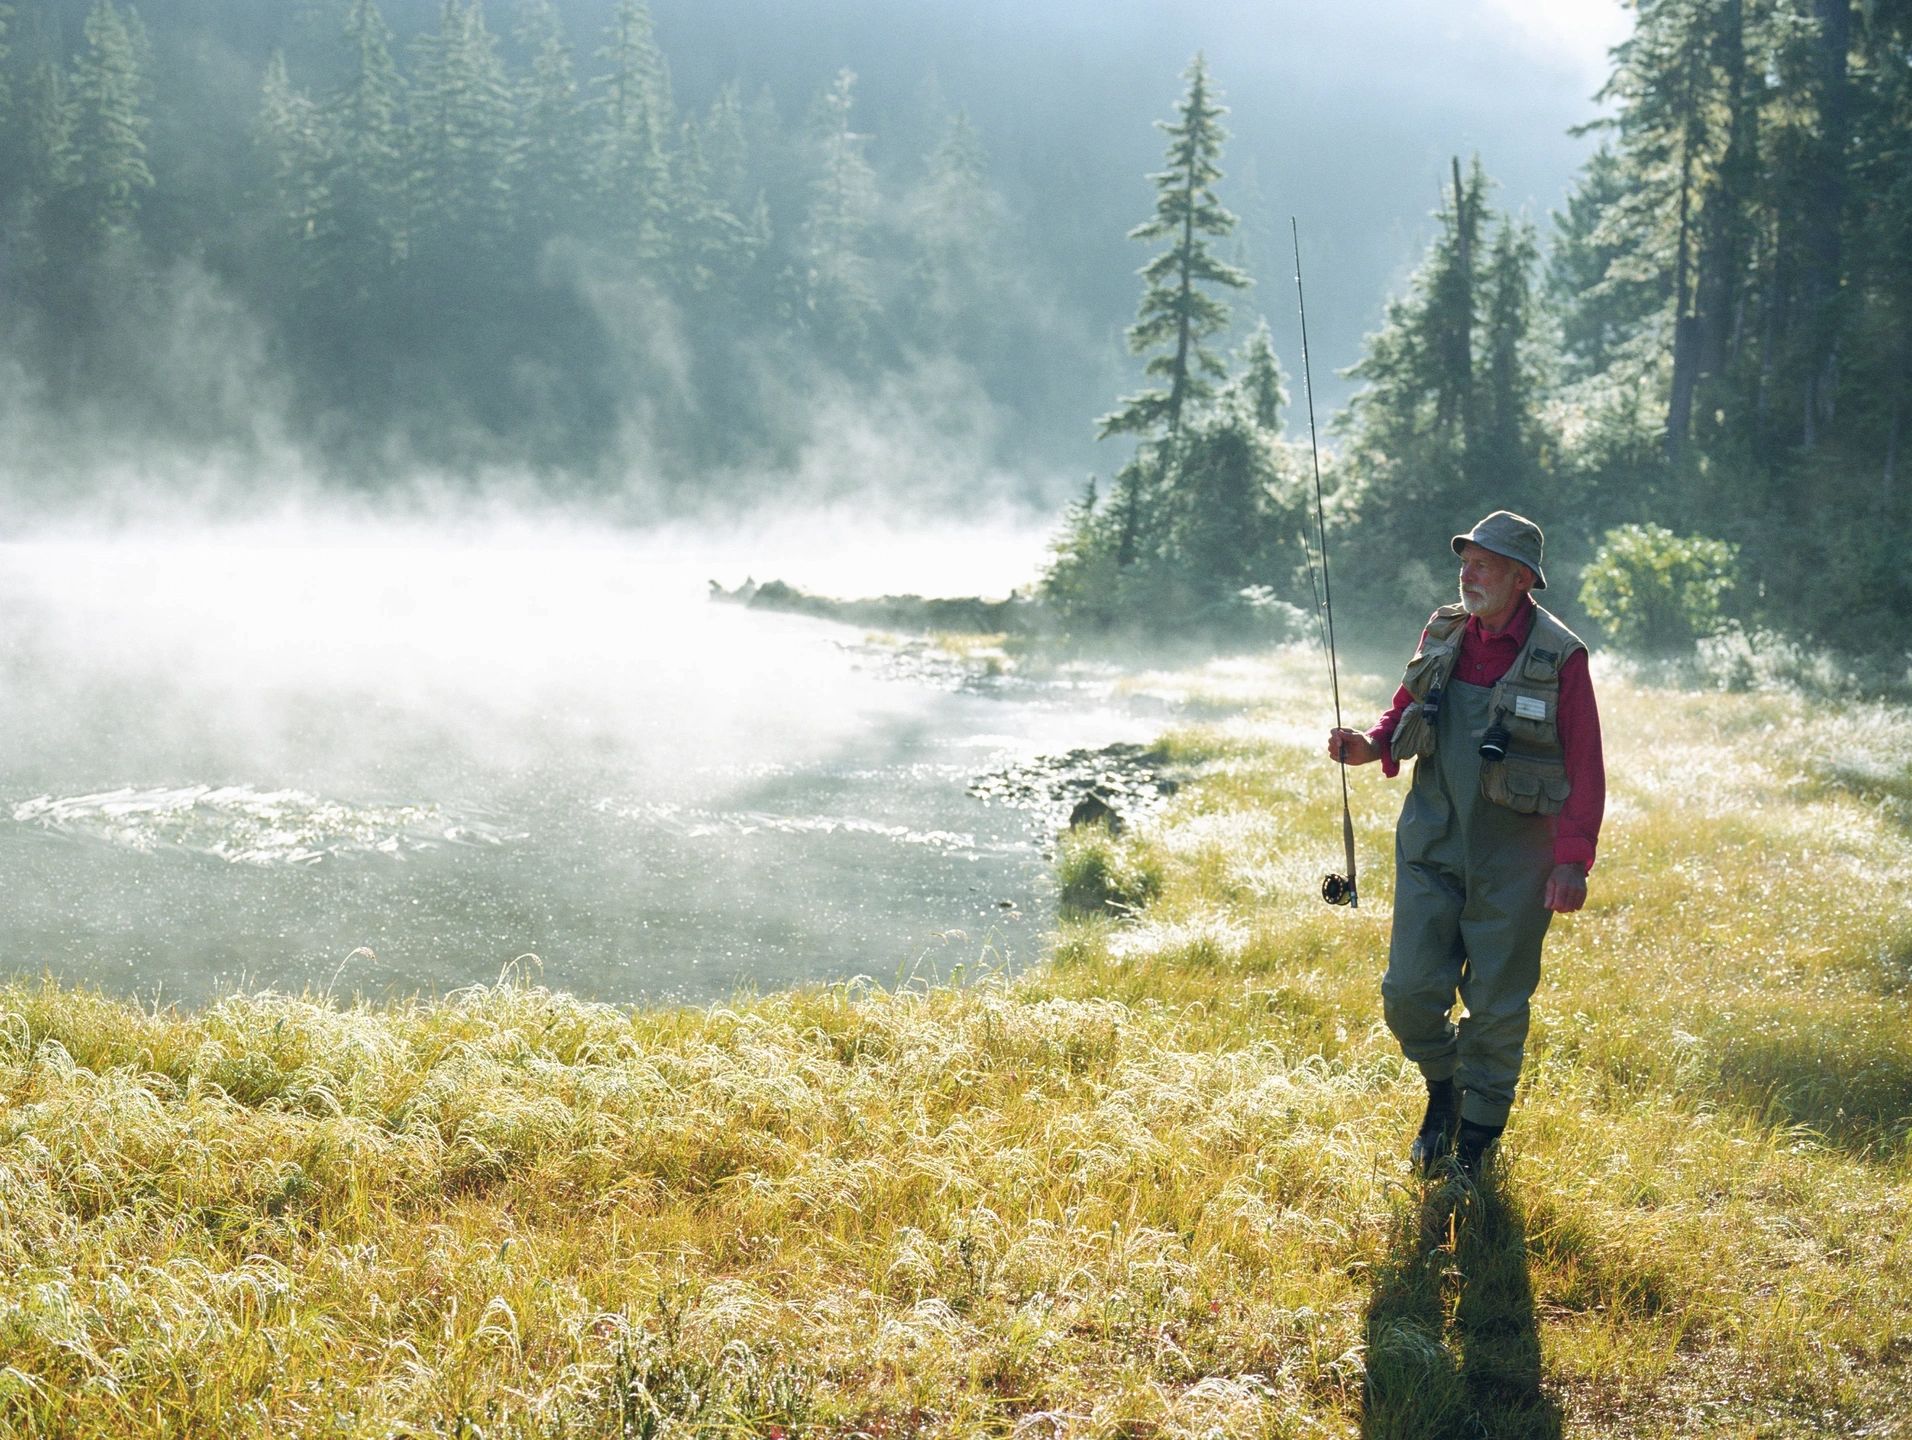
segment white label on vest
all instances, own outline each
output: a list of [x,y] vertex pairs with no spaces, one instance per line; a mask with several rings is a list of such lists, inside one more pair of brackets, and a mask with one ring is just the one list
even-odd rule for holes
[[1516,696],[1514,710],[1517,718],[1536,720],[1545,720],[1547,716],[1547,705],[1545,699],[1529,696]]

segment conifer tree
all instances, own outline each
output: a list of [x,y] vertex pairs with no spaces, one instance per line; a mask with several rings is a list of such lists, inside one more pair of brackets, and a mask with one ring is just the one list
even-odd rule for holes
[[155,186],[147,161],[146,134],[149,124],[146,108],[147,79],[143,63],[147,47],[144,30],[135,13],[123,14],[113,0],[95,0],[82,28],[83,47],[74,64],[72,92],[75,122],[72,137],[78,207],[87,231],[98,240],[130,236],[137,222],[141,196]]
[[20,128],[24,151],[18,200],[18,258],[23,271],[44,279],[75,241],[80,230],[76,201],[80,162],[75,142],[79,115],[62,66],[45,60],[30,70],[22,98]]
[[862,359],[877,311],[872,260],[866,248],[876,206],[876,176],[863,152],[867,139],[852,128],[855,74],[843,69],[817,102],[810,124],[815,157],[808,206],[799,241],[797,296],[799,321],[848,364]]
[[[1347,438],[1343,507],[1362,513],[1359,537],[1377,559],[1414,546],[1417,538],[1492,499],[1509,504],[1529,481],[1536,395],[1530,342],[1535,244],[1527,227],[1492,216],[1486,203],[1488,181],[1477,159],[1464,177],[1456,161],[1451,169],[1458,182],[1437,214],[1438,230],[1405,296],[1389,301],[1382,328],[1367,339],[1362,358],[1348,373],[1363,384],[1334,425]],[[1482,240],[1496,235],[1490,255],[1482,256]]]
[[344,76],[328,107],[332,117],[319,195],[325,211],[315,226],[310,253],[310,283],[339,302],[362,307],[405,253],[409,243],[401,85],[392,52],[393,36],[375,0],[351,0],[343,19],[342,32],[346,50]]
[[521,0],[515,38],[530,58],[530,68],[517,87],[517,112],[521,122],[523,147],[514,209],[517,226],[534,247],[554,235],[570,231],[582,222],[588,183],[584,113],[572,58],[551,0]]
[[1601,237],[1616,248],[1612,271],[1620,280],[1651,282],[1661,297],[1670,368],[1664,434],[1667,457],[1678,458],[1687,445],[1697,398],[1707,392],[1706,415],[1718,408],[1735,316],[1740,314],[1754,225],[1760,118],[1766,99],[1762,76],[1778,62],[1773,46],[1791,22],[1777,13],[1785,0],[1651,0],[1641,6],[1634,32],[1616,51],[1616,70],[1598,98],[1615,105],[1616,150],[1625,181],[1600,224]]
[[925,176],[912,195],[907,211],[908,234],[914,253],[908,292],[914,339],[933,349],[948,349],[985,327],[994,315],[977,313],[974,297],[987,291],[1001,273],[1002,263],[997,251],[1005,220],[1005,205],[987,180],[987,158],[978,132],[961,111],[952,116],[928,163]]
[[1533,277],[1538,263],[1538,242],[1531,225],[1506,217],[1498,227],[1482,279],[1483,301],[1481,372],[1478,385],[1480,418],[1468,455],[1470,478],[1507,497],[1507,508],[1526,508],[1535,479],[1534,424],[1540,382],[1530,341],[1534,323]]
[[1219,124],[1226,111],[1212,95],[1204,58],[1198,53],[1186,73],[1187,89],[1175,120],[1157,124],[1169,137],[1166,169],[1151,177],[1157,188],[1156,215],[1130,232],[1132,240],[1168,240],[1168,247],[1143,267],[1144,293],[1128,337],[1132,353],[1151,356],[1144,370],[1161,384],[1124,399],[1119,409],[1101,418],[1100,435],[1176,433],[1192,405],[1212,397],[1215,381],[1226,376],[1225,366],[1201,342],[1228,326],[1229,308],[1202,287],[1244,288],[1251,282],[1243,272],[1216,257],[1209,243],[1231,233],[1237,221],[1217,200],[1213,187],[1223,174],[1218,166],[1226,133]]
[[519,156],[510,88],[480,1],[443,0],[437,32],[420,37],[411,96],[410,184],[416,244],[435,262],[453,256],[488,271],[502,259],[513,179]]
[[718,291],[733,295],[764,238],[747,219],[736,215],[722,197],[730,185],[718,180],[706,155],[703,126],[686,122],[681,139],[672,156],[671,185],[674,215],[666,236],[669,253],[669,271],[674,282],[695,295]]
[[1279,435],[1282,425],[1282,413],[1289,399],[1273,344],[1271,329],[1263,317],[1243,343],[1239,354],[1236,375],[1231,387],[1232,393],[1259,427],[1271,436]]
[[601,69],[595,80],[596,177],[595,188],[602,223],[612,240],[642,269],[654,269],[665,261],[673,212],[668,144],[676,123],[668,69],[655,41],[652,20],[645,0],[619,0],[597,56]]
[[1478,417],[1474,336],[1478,321],[1478,270],[1484,225],[1486,178],[1477,156],[1464,179],[1456,156],[1451,163],[1453,186],[1451,204],[1444,206],[1438,217],[1445,233],[1430,253],[1423,288],[1425,302],[1418,313],[1420,350],[1431,362],[1433,426],[1464,454],[1475,444]]
[[721,86],[702,123],[700,131],[700,144],[712,196],[735,215],[749,212],[756,198],[750,186],[749,145],[743,106],[736,83],[731,82]]
[[[329,207],[323,181],[328,145],[318,107],[291,83],[283,52],[275,51],[268,63],[255,132],[265,157],[283,235],[294,252],[313,244]],[[314,274],[308,267],[300,277],[309,284]]]
[[1619,358],[1624,346],[1660,309],[1663,288],[1650,269],[1633,265],[1630,250],[1610,220],[1625,198],[1629,182],[1626,171],[1610,144],[1603,143],[1587,162],[1564,210],[1553,213],[1554,234],[1547,261],[1546,291],[1561,328],[1562,359],[1575,376],[1599,375]]

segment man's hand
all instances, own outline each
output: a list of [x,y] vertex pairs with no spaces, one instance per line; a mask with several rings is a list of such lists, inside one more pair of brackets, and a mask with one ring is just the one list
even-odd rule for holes
[[1327,754],[1331,758],[1350,765],[1361,765],[1380,759],[1380,751],[1363,732],[1343,727],[1337,727],[1330,730]]
[[1558,913],[1567,913],[1579,910],[1585,903],[1587,892],[1586,868],[1577,862],[1556,865],[1546,885],[1543,904],[1547,910]]

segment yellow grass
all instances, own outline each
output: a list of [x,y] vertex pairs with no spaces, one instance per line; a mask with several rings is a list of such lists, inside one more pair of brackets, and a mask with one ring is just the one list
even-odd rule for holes
[[[891,993],[860,983],[680,1012],[615,1010],[512,981],[438,1002],[379,1006],[259,995],[184,1014],[45,985],[0,989],[0,1434],[26,1436],[1246,1435],[1791,1436],[1900,1433],[1912,1394],[1911,895],[1912,721],[1880,708],[1827,713],[1795,697],[1675,695],[1601,677],[1614,802],[1588,909],[1553,932],[1525,1086],[1496,1180],[1478,1200],[1409,1180],[1401,1155],[1420,1095],[1377,1020],[1398,784],[1355,774],[1363,907],[1332,911],[1315,897],[1321,869],[1339,866],[1338,782],[1320,747],[1319,659],[1289,654],[1144,682],[1243,714],[1169,737],[1192,782],[1142,835],[1066,846],[1063,873],[1149,879],[1140,912],[1065,922],[1051,963],[1024,977]],[[1389,687],[1370,677],[1351,687],[1365,709]]]

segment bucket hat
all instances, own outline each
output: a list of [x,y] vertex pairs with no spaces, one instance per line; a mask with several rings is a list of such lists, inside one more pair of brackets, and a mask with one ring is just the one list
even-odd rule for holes
[[1480,520],[1470,532],[1452,537],[1452,548],[1458,556],[1469,542],[1526,566],[1535,575],[1535,589],[1545,589],[1547,584],[1542,568],[1544,537],[1541,528],[1529,519],[1506,510],[1496,510]]

